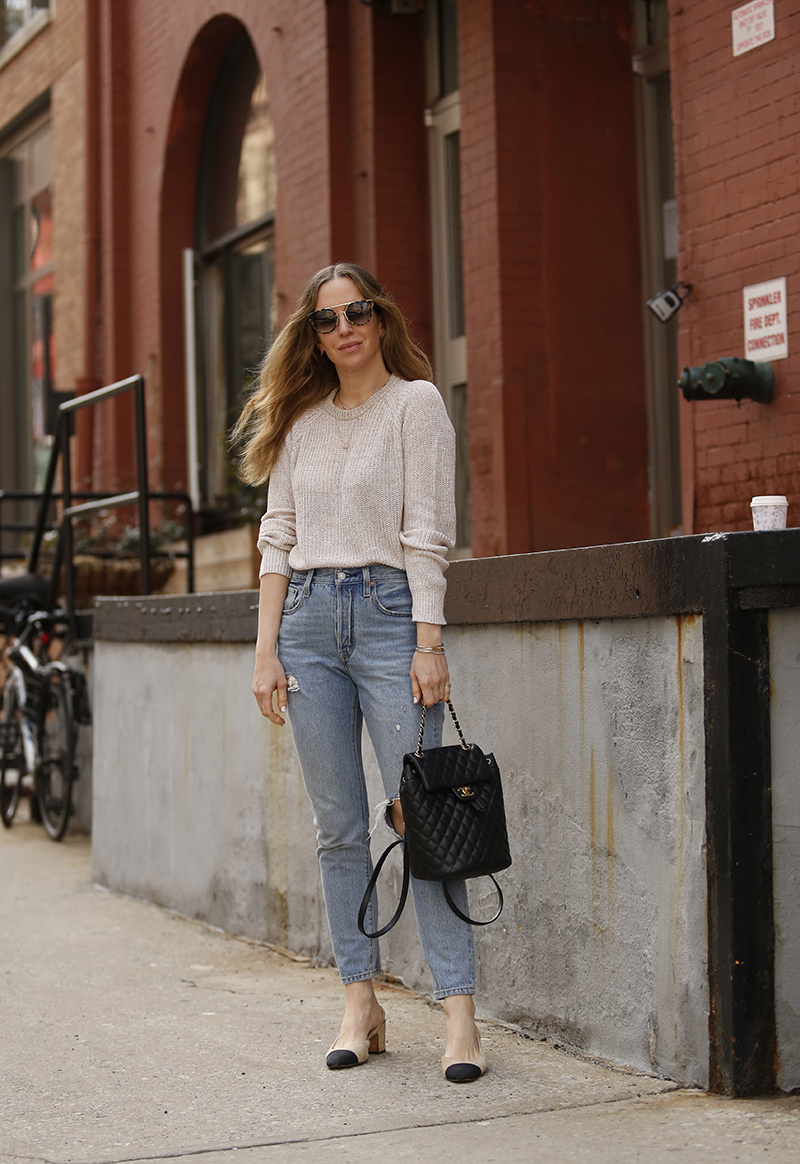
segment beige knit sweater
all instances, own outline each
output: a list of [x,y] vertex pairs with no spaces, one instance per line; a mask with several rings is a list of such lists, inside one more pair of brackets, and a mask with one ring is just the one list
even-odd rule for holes
[[270,477],[267,511],[261,521],[257,545],[262,555],[260,574],[272,572],[290,576],[292,570],[384,564],[406,570],[413,599],[412,616],[415,621],[444,625],[445,555],[455,541],[454,473],[455,469],[455,435],[438,389],[427,381],[404,381],[394,375],[361,406],[346,411],[333,405],[333,394],[307,410],[290,429]]

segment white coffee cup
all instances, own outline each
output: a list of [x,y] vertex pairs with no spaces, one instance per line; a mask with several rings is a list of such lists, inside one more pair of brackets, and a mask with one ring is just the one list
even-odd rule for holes
[[753,526],[755,530],[777,530],[786,529],[788,504],[786,496],[780,495],[763,495],[752,497],[751,504]]

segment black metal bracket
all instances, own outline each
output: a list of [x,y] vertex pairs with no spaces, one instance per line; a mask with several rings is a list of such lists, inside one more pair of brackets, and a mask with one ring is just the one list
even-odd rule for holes
[[[708,904],[710,1090],[738,1097],[772,1091],[775,1086],[776,1031],[775,1027],[769,640],[768,609],[743,609],[737,601],[730,542],[723,538],[708,547],[703,625],[705,689],[706,808]],[[757,534],[749,549],[758,554]]]

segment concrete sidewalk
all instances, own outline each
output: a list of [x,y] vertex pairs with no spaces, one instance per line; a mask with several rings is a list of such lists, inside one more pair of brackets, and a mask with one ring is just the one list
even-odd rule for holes
[[56,846],[35,825],[20,823],[0,836],[0,999],[2,1003],[0,1161],[104,1162],[172,1158],[227,1162],[235,1150],[238,1164],[289,1164],[323,1158],[361,1163],[378,1158],[444,1164],[538,1161],[751,1161],[793,1164],[800,1158],[800,1099],[787,1097],[735,1102],[679,1090],[666,1081],[588,1061],[493,1023],[481,1024],[492,1069],[476,1085],[458,1087],[445,1083],[439,1069],[444,1024],[440,1010],[411,992],[386,987],[380,997],[387,1011],[387,1054],[354,1071],[328,1072],[323,1054],[337,1033],[342,994],[336,973],[208,929],[143,903],[113,896],[91,885],[89,840],[75,836]]

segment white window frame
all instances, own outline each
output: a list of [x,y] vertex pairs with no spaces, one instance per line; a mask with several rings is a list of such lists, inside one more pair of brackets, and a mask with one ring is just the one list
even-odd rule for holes
[[[428,132],[432,245],[434,347],[434,359],[437,383],[452,419],[458,423],[454,407],[454,388],[467,384],[467,352],[466,335],[451,336],[451,326],[453,289],[450,276],[449,231],[447,208],[447,179],[446,138],[460,129],[460,96],[458,90],[431,104],[425,115]],[[450,556],[455,558],[472,556],[469,544],[458,544]],[[463,506],[465,497],[456,499]],[[461,458],[469,455],[462,449]],[[463,432],[460,440],[465,444]]]

